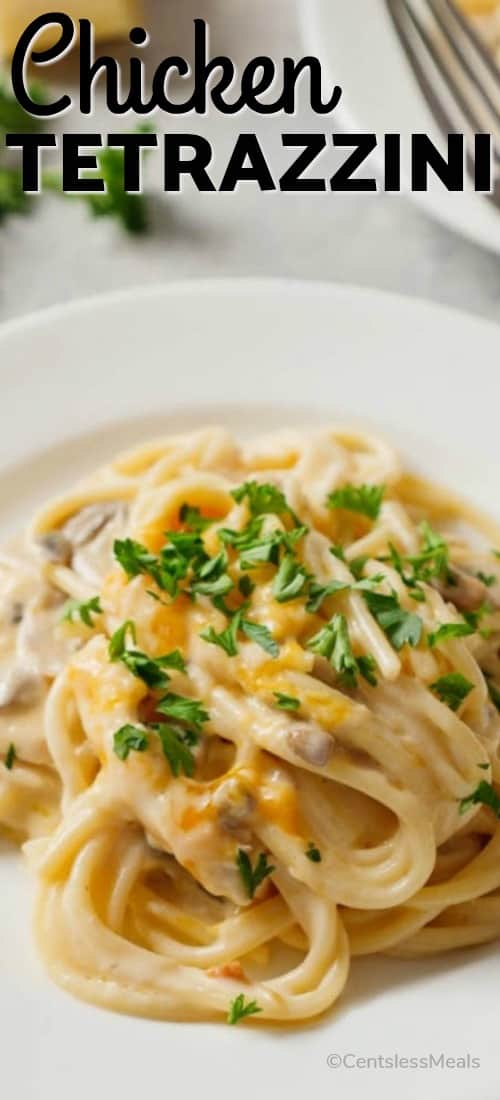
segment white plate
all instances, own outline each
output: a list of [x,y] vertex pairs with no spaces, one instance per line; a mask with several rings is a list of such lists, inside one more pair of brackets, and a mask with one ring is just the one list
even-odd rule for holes
[[[405,56],[383,0],[297,0],[308,49],[323,60],[329,79],[343,87],[343,98],[333,117],[336,129],[352,132],[400,133],[403,137],[402,147],[408,146],[408,134],[426,132],[442,148],[443,140]],[[411,193],[407,172],[402,181],[403,190],[429,214],[466,237],[492,250],[500,252],[500,212],[484,197],[475,195],[470,185],[465,193],[449,193],[436,180],[427,194]],[[380,155],[373,162],[380,178],[384,172]]]
[[[0,512],[2,532],[22,523],[36,504],[121,447],[131,445],[150,434],[219,421],[240,433],[336,418],[373,424],[401,445],[414,464],[498,511],[497,488],[500,483],[498,329],[487,323],[421,303],[348,288],[265,282],[197,283],[111,297],[51,311],[4,327],[0,334],[1,431],[0,436]],[[159,1024],[112,1015],[71,999],[52,985],[36,960],[30,937],[30,883],[19,856],[0,852],[0,997],[2,1094],[15,1100],[79,1100],[157,1096],[250,1100],[257,1096],[297,1098],[366,1097],[425,1097],[429,1100],[494,1100],[500,1076],[497,1018],[500,970],[496,948],[481,949],[414,964],[379,958],[355,964],[346,993],[337,1010],[303,1031],[232,1029],[224,1026]],[[481,1060],[480,1069],[329,1069],[327,1056],[342,1055],[459,1058],[467,1053]]]

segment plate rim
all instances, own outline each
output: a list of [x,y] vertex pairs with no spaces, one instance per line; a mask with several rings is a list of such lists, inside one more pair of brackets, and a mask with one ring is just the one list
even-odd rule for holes
[[236,297],[242,297],[247,293],[266,293],[279,291],[283,296],[332,297],[339,299],[357,297],[362,300],[378,299],[383,304],[393,303],[396,308],[418,313],[423,310],[452,322],[472,324],[495,331],[500,329],[500,321],[457,306],[435,301],[422,295],[416,295],[364,284],[279,276],[242,276],[203,276],[161,281],[145,285],[139,284],[103,293],[98,292],[76,298],[70,301],[62,301],[21,314],[0,322],[0,347],[4,340],[30,332],[39,327],[43,328],[54,322],[84,315],[90,312],[105,312],[108,308],[132,301],[169,296],[189,296],[197,293],[208,294],[218,291]]

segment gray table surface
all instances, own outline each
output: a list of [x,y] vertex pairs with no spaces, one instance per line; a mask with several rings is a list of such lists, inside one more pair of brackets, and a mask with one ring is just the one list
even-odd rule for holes
[[[500,321],[500,259],[431,221],[422,211],[398,195],[355,196],[263,194],[246,184],[233,194],[199,194],[192,188],[175,197],[156,194],[153,201],[153,233],[137,241],[120,234],[113,225],[91,220],[81,204],[46,198],[37,201],[31,217],[11,219],[0,231],[0,321],[91,294],[173,280],[212,276],[276,276],[368,285],[447,303]],[[145,0],[147,23],[157,29],[159,57],[176,52],[190,56],[193,17],[202,16],[210,21],[212,49],[229,54],[239,62],[264,51],[279,59],[286,52],[299,57],[304,52],[293,0]],[[273,164],[279,162],[279,135],[283,129],[325,128],[325,123],[303,110],[292,126],[281,118],[216,116],[168,119],[163,128],[202,132],[211,139],[223,163],[238,133],[249,128],[257,131]],[[96,119],[82,128],[106,129],[111,122],[99,108]],[[65,126],[78,127],[77,118],[64,119]],[[115,119],[112,129],[125,128],[126,124]]]

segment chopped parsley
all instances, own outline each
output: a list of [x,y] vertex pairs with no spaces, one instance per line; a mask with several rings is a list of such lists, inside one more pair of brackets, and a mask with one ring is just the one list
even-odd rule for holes
[[150,570],[156,567],[158,560],[157,556],[148,551],[146,547],[134,540],[128,538],[123,540],[115,540],[114,547],[114,556],[123,569],[129,577],[134,577],[140,574],[148,574],[153,575]]
[[293,558],[297,542],[308,532],[308,528],[304,526],[299,526],[288,532],[277,530],[270,532],[266,535],[254,537],[248,536],[237,545],[233,544],[240,552],[239,565],[242,570],[250,570],[264,564],[272,564],[278,567],[280,560],[280,552],[282,548]]
[[350,586],[349,582],[343,582],[334,580],[325,585],[323,585],[313,580],[309,586],[308,599],[306,606],[307,611],[313,613],[319,611],[324,601],[331,596],[340,592],[348,590]]
[[8,748],[5,759],[5,766],[7,770],[11,771],[14,765],[17,755],[15,745],[11,742]]
[[415,647],[419,644],[422,636],[423,624],[421,618],[414,613],[409,613],[403,610],[395,593],[388,595],[367,590],[362,593],[370,611],[396,650],[401,650],[405,644]]
[[227,628],[218,634],[212,626],[201,632],[200,637],[209,643],[220,647],[231,657],[236,656],[238,652],[237,636],[239,631],[243,632],[248,638],[257,644],[266,652],[275,658],[279,653],[279,647],[268,628],[264,625],[243,618],[243,612],[241,608],[232,618]]
[[249,898],[253,898],[258,887],[276,868],[269,864],[267,854],[263,853],[259,854],[256,865],[252,868],[251,860],[246,852],[242,849],[238,849],[236,864],[238,869],[246,892]]
[[238,583],[238,589],[241,595],[246,599],[250,597],[255,589],[255,584],[248,575],[242,575]]
[[219,529],[218,534],[219,539],[224,545],[228,545],[239,551],[247,548],[257,541],[260,537],[263,523],[263,517],[253,517],[241,532],[226,528]]
[[308,579],[308,574],[305,568],[296,559],[293,554],[285,554],[280,565],[275,577],[272,590],[274,598],[280,603],[284,603],[295,599],[302,594]]
[[109,656],[112,661],[120,660],[133,675],[141,680],[150,688],[154,690],[162,690],[167,687],[170,678],[166,670],[185,671],[185,663],[181,653],[177,650],[155,658],[151,658],[138,649],[126,649],[127,635],[130,635],[134,643],[136,639],[135,624],[128,619],[115,633],[112,637],[109,644]]
[[143,729],[130,724],[126,724],[115,732],[113,739],[113,748],[115,753],[121,761],[125,761],[128,757],[131,751],[143,752],[148,748],[149,742],[147,732]]
[[198,742],[198,734],[193,731],[184,729],[174,724],[159,724],[154,727],[159,737],[164,755],[168,762],[173,776],[178,777],[183,772],[189,779],[193,776],[195,769],[195,759],[191,750]]
[[276,701],[276,705],[281,709],[288,711],[295,711],[300,709],[301,704],[299,699],[276,691],[274,694]]
[[[381,583],[384,579],[383,574],[378,574],[372,577],[358,579],[354,583],[337,581],[332,581],[325,585],[312,581],[309,586],[309,597],[306,605],[306,609],[311,612],[317,612],[321,607],[325,599],[342,591],[369,591],[373,589],[374,585]],[[367,560],[363,558],[363,564]]]
[[191,584],[190,593],[216,597],[225,596],[235,586],[227,572],[228,560],[226,552],[222,551],[218,555],[205,562],[196,573],[196,578]]
[[179,591],[179,583],[186,578],[191,568],[197,573],[209,559],[205,552],[202,540],[199,534],[194,532],[168,532],[166,536],[169,541],[162,549],[159,555],[152,554],[142,544],[130,539],[116,540],[114,544],[114,556],[130,578],[143,574],[150,576],[161,590],[165,591],[174,599]]
[[172,693],[169,693],[161,699],[156,708],[158,712],[166,717],[192,725],[196,729],[201,729],[204,723],[209,722],[209,714],[205,709],[200,701],[195,700]]
[[479,570],[476,575],[479,580],[487,587],[491,587],[495,584],[497,580],[497,576],[494,574],[485,574],[483,571]]
[[91,628],[95,625],[92,616],[98,616],[102,614],[103,610],[100,601],[100,597],[96,596],[84,602],[79,602],[75,600],[71,600],[67,602],[63,611],[62,621],[74,622],[78,618],[86,625]]
[[201,533],[210,526],[215,521],[202,516],[200,509],[185,502],[181,507],[179,513],[179,521],[193,532],[197,533]]
[[423,602],[425,595],[422,590],[421,584],[437,578],[445,581],[449,584],[453,583],[453,575],[449,567],[449,546],[439,533],[435,531],[427,521],[423,521],[419,527],[422,542],[420,552],[416,555],[404,557],[399,552],[393,543],[389,543],[389,553],[378,560],[389,562],[399,574],[403,582],[408,588],[413,599]]
[[420,525],[419,529],[422,539],[422,548],[418,555],[407,558],[414,570],[414,581],[427,581],[434,577],[450,580],[449,569],[449,546],[439,533],[434,530],[428,522],[424,520]]
[[336,614],[318,633],[307,642],[307,648],[311,651],[326,658],[332,666],[339,674],[345,686],[352,688],[357,686],[358,677],[359,673],[372,684],[377,682],[374,674],[376,666],[374,659],[370,656],[356,658],[353,653],[349,636],[347,620],[343,614]]
[[375,658],[371,655],[363,655],[356,658],[359,671],[363,678],[372,686],[377,686],[378,680],[376,673],[377,671],[377,664]]
[[132,620],[127,620],[116,631],[112,636],[109,643],[109,658],[113,661],[121,658],[126,650],[126,645],[128,634],[134,643],[136,642],[136,634],[135,625]]
[[268,514],[290,516],[295,526],[299,526],[299,520],[289,505],[283,492],[273,484],[248,481],[230,493],[236,502],[240,503],[246,500],[252,517],[257,517]]
[[309,843],[305,853],[307,857],[311,862],[316,863],[320,863],[322,858],[320,850],[316,847],[312,841]]
[[324,628],[308,641],[307,648],[313,652],[326,658],[348,686],[355,686],[357,682],[358,665],[351,648],[347,621],[344,615],[336,614]]
[[175,725],[161,724],[156,724],[147,729],[128,724],[119,729],[114,735],[113,742],[114,751],[121,761],[126,761],[131,751],[144,752],[149,746],[149,735],[152,731],[157,734],[160,740],[163,752],[169,764],[172,774],[177,778],[182,770],[186,776],[190,777],[194,774],[195,762],[191,748],[198,742],[198,735],[193,731],[183,729]]
[[268,628],[262,624],[253,622],[246,619],[241,619],[241,629],[246,636],[273,657],[277,657],[280,651],[279,647]]
[[474,685],[469,681],[460,673],[451,673],[440,678],[430,685],[432,690],[438,695],[442,702],[449,706],[451,710],[457,711],[461,704],[473,689]]
[[378,518],[385,493],[385,485],[370,485],[366,484],[359,486],[351,484],[346,484],[328,495],[327,501],[328,507],[332,509],[339,509],[360,514],[373,520]]
[[469,636],[475,632],[474,625],[465,622],[443,624],[435,631],[428,635],[428,640],[429,646],[434,647],[439,644],[448,640],[456,638]]
[[219,647],[230,657],[236,656],[238,652],[237,636],[241,621],[242,616],[242,612],[237,612],[233,617],[227,627],[219,633],[216,632],[213,626],[208,627],[207,629],[201,632],[200,637],[208,643]]
[[500,797],[488,781],[482,780],[471,794],[460,801],[459,810],[461,814],[466,814],[474,805],[483,805],[491,809],[500,819]]
[[245,1002],[244,994],[241,993],[231,1002],[227,1020],[228,1025],[237,1025],[242,1019],[261,1012],[262,1010],[256,1001]]

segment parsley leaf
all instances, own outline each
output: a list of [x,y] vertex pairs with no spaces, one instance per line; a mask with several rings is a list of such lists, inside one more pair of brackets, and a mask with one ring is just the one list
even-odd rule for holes
[[497,580],[497,576],[494,574],[485,574],[483,571],[479,570],[476,575],[479,580],[487,587],[491,587],[495,584]]
[[198,729],[210,719],[209,713],[205,709],[200,701],[195,700],[169,692],[157,705],[156,710],[164,716],[188,723]]
[[218,634],[212,626],[201,632],[200,637],[210,644],[218,646],[226,652],[228,656],[232,657],[238,654],[237,636],[241,621],[242,615],[242,611],[235,613],[227,628]]
[[308,577],[307,571],[295,558],[292,554],[285,554],[275,577],[272,589],[273,595],[277,602],[282,603],[295,599],[302,593]]
[[375,658],[371,655],[363,655],[356,658],[360,675],[372,686],[378,686],[378,679],[376,674],[377,668],[377,664]]
[[127,633],[130,634],[135,643],[136,637],[134,623],[129,620],[120,627],[111,638],[109,645],[109,656],[112,661],[121,661],[133,675],[142,680],[149,687],[154,690],[162,690],[168,685],[170,678],[165,670],[169,669],[184,672],[186,667],[183,657],[179,650],[152,659],[139,650],[126,648]]
[[255,623],[246,619],[241,619],[241,629],[246,636],[273,657],[277,657],[280,651],[279,647],[268,628],[264,624]]
[[244,598],[247,599],[250,597],[255,589],[255,584],[248,575],[243,575],[240,579],[238,583],[238,587],[239,591]]
[[299,699],[279,692],[275,692],[274,695],[277,701],[276,705],[281,709],[289,711],[295,711],[300,709],[301,704]]
[[192,583],[190,587],[190,591],[195,594],[205,595],[215,597],[225,596],[234,586],[233,582],[227,572],[228,560],[226,552],[223,551],[215,557],[205,562],[199,569],[196,574],[196,578]]
[[99,616],[104,612],[101,605],[99,595],[84,602],[79,602],[75,600],[71,600],[67,602],[63,611],[62,621],[74,622],[77,617],[87,626],[92,627],[95,625],[92,618],[93,615]]
[[256,1001],[250,1001],[245,1004],[245,998],[242,992],[231,1002],[227,1020],[228,1025],[236,1025],[241,1020],[247,1017],[261,1012],[262,1010],[259,1006]]
[[280,515],[288,515],[292,520],[295,526],[299,526],[299,520],[289,505],[283,492],[274,485],[255,481],[247,481],[243,485],[232,491],[231,495],[238,504],[247,499],[252,518],[267,514]]
[[357,683],[358,665],[351,648],[347,620],[343,614],[335,614],[329,623],[307,642],[307,649],[326,658],[348,686],[354,687]]
[[242,849],[238,849],[236,863],[246,892],[249,898],[253,898],[256,891],[259,886],[264,880],[268,876],[275,870],[275,867],[269,864],[267,855],[260,852],[255,868],[252,868],[251,860],[246,852]]
[[181,507],[179,513],[179,521],[193,532],[197,533],[201,533],[215,522],[213,519],[203,517],[198,507],[192,506],[185,502]]
[[146,574],[153,575],[150,568],[155,568],[158,561],[157,556],[151,553],[141,544],[128,538],[123,540],[115,540],[114,547],[114,556],[123,569],[129,577],[134,577],[140,574]]
[[227,528],[221,528],[218,532],[219,540],[225,545],[233,546],[237,550],[243,550],[247,548],[260,538],[263,522],[263,517],[254,517],[241,531],[237,531]]
[[387,595],[367,590],[362,593],[370,611],[396,650],[400,650],[406,643],[413,647],[418,645],[422,636],[423,624],[421,619],[418,615],[404,611],[400,604],[396,594]]
[[145,574],[151,576],[161,590],[167,591],[172,598],[177,595],[180,581],[187,576],[190,566],[197,570],[208,560],[199,534],[192,532],[167,532],[169,543],[161,551],[159,555],[152,554],[141,544],[129,539],[115,541],[114,548],[115,557],[129,577]]
[[6,754],[4,763],[7,770],[11,771],[14,765],[17,755],[15,745],[11,742],[9,746]]
[[325,585],[312,581],[309,587],[309,598],[306,606],[306,610],[313,612],[319,611],[325,599],[339,592],[348,590],[355,591],[361,591],[372,590],[374,585],[378,584],[385,579],[382,573],[377,575],[370,577],[358,579],[354,583],[348,582],[332,581]]
[[440,678],[429,686],[438,695],[442,702],[446,703],[452,711],[457,711],[461,704],[473,689],[474,685],[469,681],[460,673],[451,673]]
[[450,639],[469,636],[475,632],[474,626],[466,622],[459,623],[449,623],[443,624],[435,631],[428,635],[428,640],[429,646],[434,647],[439,644]]
[[311,862],[316,863],[320,863],[322,858],[320,850],[316,847],[312,841],[309,843],[305,853],[307,857]]
[[483,805],[493,810],[496,815],[500,818],[500,797],[488,781],[482,780],[471,794],[460,801],[459,811],[462,815],[467,812],[475,805]]
[[418,555],[409,557],[408,560],[414,569],[414,581],[426,581],[433,577],[450,578],[449,567],[449,546],[439,533],[434,530],[428,522],[423,520],[419,528],[422,539],[422,549]]
[[182,729],[174,724],[159,724],[154,727],[160,739],[163,752],[169,764],[172,774],[177,778],[182,771],[189,779],[193,776],[195,769],[195,759],[191,749],[198,741],[198,736],[194,731]]
[[128,723],[115,732],[113,739],[113,748],[116,755],[123,761],[127,759],[131,751],[144,752],[148,747],[149,742],[147,734],[145,730]]
[[364,515],[373,520],[378,518],[386,489],[384,485],[370,485],[366,484],[359,486],[351,484],[346,484],[328,495],[327,502],[328,507],[332,509],[340,509]]
[[116,631],[112,636],[110,640],[108,649],[110,659],[113,661],[120,659],[126,651],[126,644],[128,634],[134,643],[136,642],[136,634],[135,623],[131,620],[127,620]]
[[306,610],[312,613],[319,611],[324,601],[331,596],[339,592],[348,590],[350,586],[348,582],[344,582],[333,580],[327,584],[323,585],[315,581],[311,582],[309,589],[309,594],[306,606]]

